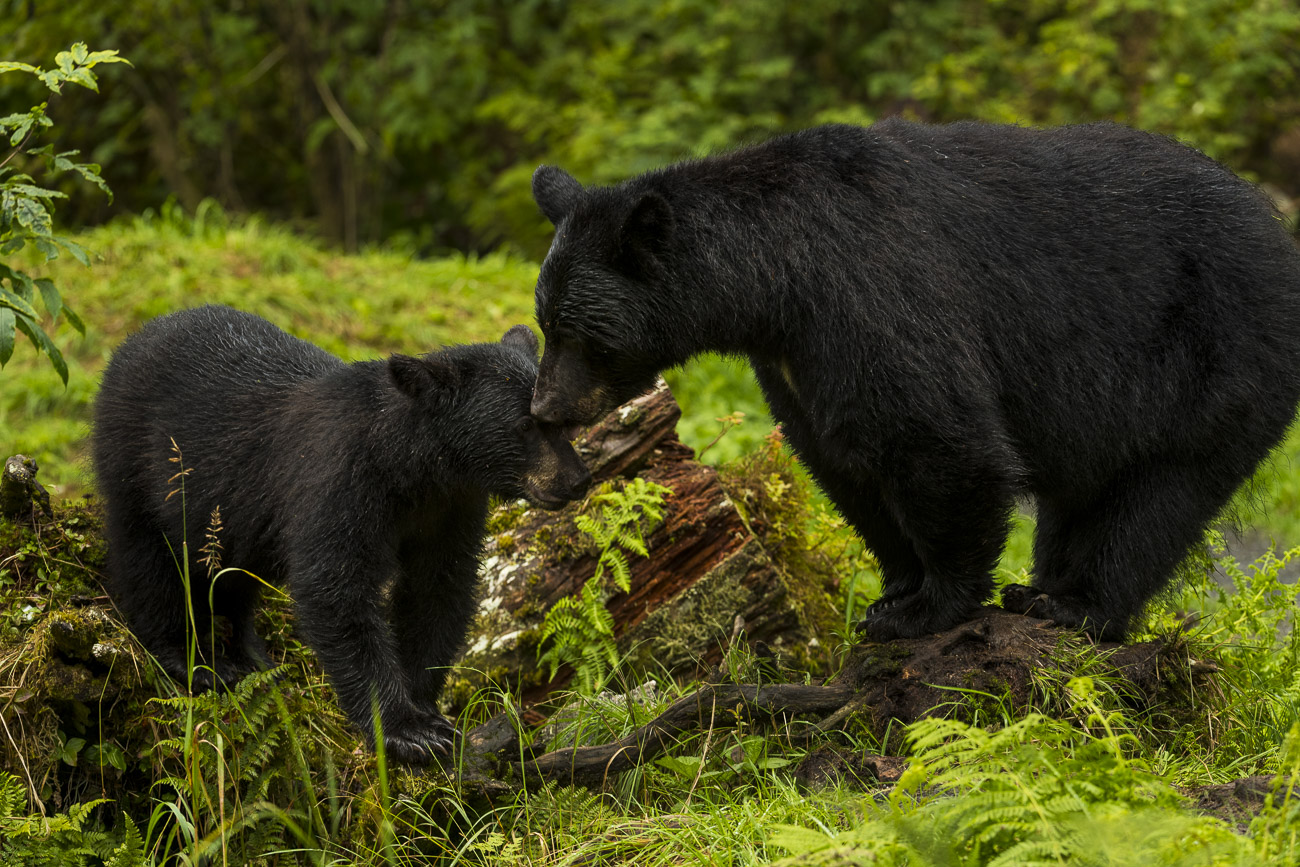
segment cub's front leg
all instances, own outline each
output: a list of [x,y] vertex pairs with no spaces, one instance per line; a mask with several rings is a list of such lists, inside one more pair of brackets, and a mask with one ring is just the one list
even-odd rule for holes
[[380,717],[386,754],[396,761],[413,764],[428,763],[438,754],[449,754],[452,746],[452,727],[437,713],[416,705],[412,698],[410,679],[403,667],[394,631],[389,622],[390,601],[385,599],[384,584],[388,577],[399,573],[395,555],[370,535],[354,530],[342,537],[347,544],[331,544],[328,537],[304,548],[311,556],[300,556],[291,565],[290,583],[294,598],[299,630],[308,645],[316,652],[334,688],[342,710],[373,744],[375,711]]

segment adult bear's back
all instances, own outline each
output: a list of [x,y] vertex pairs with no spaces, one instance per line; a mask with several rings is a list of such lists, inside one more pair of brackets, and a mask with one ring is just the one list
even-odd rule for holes
[[1207,157],[1170,139],[1107,123],[1042,130],[971,123],[928,126],[888,120],[867,130],[891,159],[875,158],[876,172],[899,171],[899,184],[878,181],[896,223],[927,242],[872,256],[872,266],[924,294],[933,314],[967,348],[964,357],[981,359],[1012,438],[1025,445],[1031,470],[1062,484],[1077,475],[1081,458],[1119,465],[1156,441],[1167,452],[1187,454],[1232,445],[1254,451],[1257,441],[1272,440],[1291,418],[1300,392],[1300,255],[1264,195]]

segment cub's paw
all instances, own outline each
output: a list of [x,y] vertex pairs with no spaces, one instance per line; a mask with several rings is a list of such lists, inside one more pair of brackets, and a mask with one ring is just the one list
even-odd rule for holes
[[403,764],[422,765],[432,763],[440,756],[447,756],[451,754],[458,733],[453,723],[441,714],[430,712],[418,712],[399,723],[385,727],[384,736],[385,753],[389,759]]

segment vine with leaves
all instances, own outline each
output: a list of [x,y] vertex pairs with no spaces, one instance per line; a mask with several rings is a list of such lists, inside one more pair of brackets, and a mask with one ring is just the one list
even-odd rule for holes
[[[43,185],[28,171],[33,165],[43,167],[45,178],[71,171],[112,197],[111,190],[100,175],[100,165],[78,161],[79,150],[56,152],[51,142],[35,148],[33,141],[55,124],[47,112],[49,102],[43,102],[24,111],[0,117],[0,135],[7,136],[11,151],[0,162],[0,256],[9,257],[31,244],[48,261],[57,258],[63,249],[84,265],[90,265],[86,251],[68,238],[54,234],[53,202],[67,195]],[[42,326],[34,304],[37,294],[50,317],[56,322],[61,315],[77,332],[84,334],[84,323],[64,302],[52,280],[35,277],[0,260],[0,367],[12,357],[17,332],[21,331],[39,352],[46,355],[66,386],[69,372],[62,354]],[[23,62],[0,61],[0,75],[17,72],[34,75],[56,96],[70,83],[98,92],[97,79],[92,69],[101,64],[128,62],[114,50],[90,51],[83,42],[55,55],[55,67],[46,70]]]

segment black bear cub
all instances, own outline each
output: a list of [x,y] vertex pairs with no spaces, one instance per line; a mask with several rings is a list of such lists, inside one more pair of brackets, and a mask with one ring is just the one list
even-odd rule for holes
[[[591,477],[567,440],[554,428],[534,423],[528,408],[537,369],[537,340],[526,326],[514,326],[499,343],[456,347],[427,355],[348,364],[254,316],[221,306],[205,306],[154,319],[120,345],[105,371],[95,410],[92,457],[106,509],[109,591],[136,635],[172,677],[186,679],[187,609],[181,573],[182,542],[188,542],[192,603],[201,660],[227,682],[266,662],[265,646],[251,625],[261,583],[249,574],[289,585],[300,633],[325,666],[344,712],[366,733],[372,732],[372,699],[377,703],[387,754],[400,761],[419,762],[450,748],[454,729],[435,702],[475,610],[478,561],[490,495],[524,499],[554,509],[584,492]],[[219,508],[222,572],[212,585],[202,552],[205,530]],[[209,654],[214,615],[228,619],[229,631]]]
[[547,340],[531,411],[541,422],[584,424],[651,385],[657,373],[706,350],[747,357],[788,442],[883,566],[884,592],[862,622],[869,637],[881,639],[945,630],[970,616],[989,596],[1017,496],[1035,498],[1034,588],[1009,588],[1004,604],[1119,639],[1229,498],[1289,427],[1300,395],[1300,254],[1263,195],[1202,154],[1168,139],[1106,123],[1044,130],[973,123],[932,126],[891,119],[866,128],[831,124],[717,156],[671,165],[612,186],[585,188],[558,168],[542,167],[533,175],[533,196],[557,230],[536,287],[536,315]]

